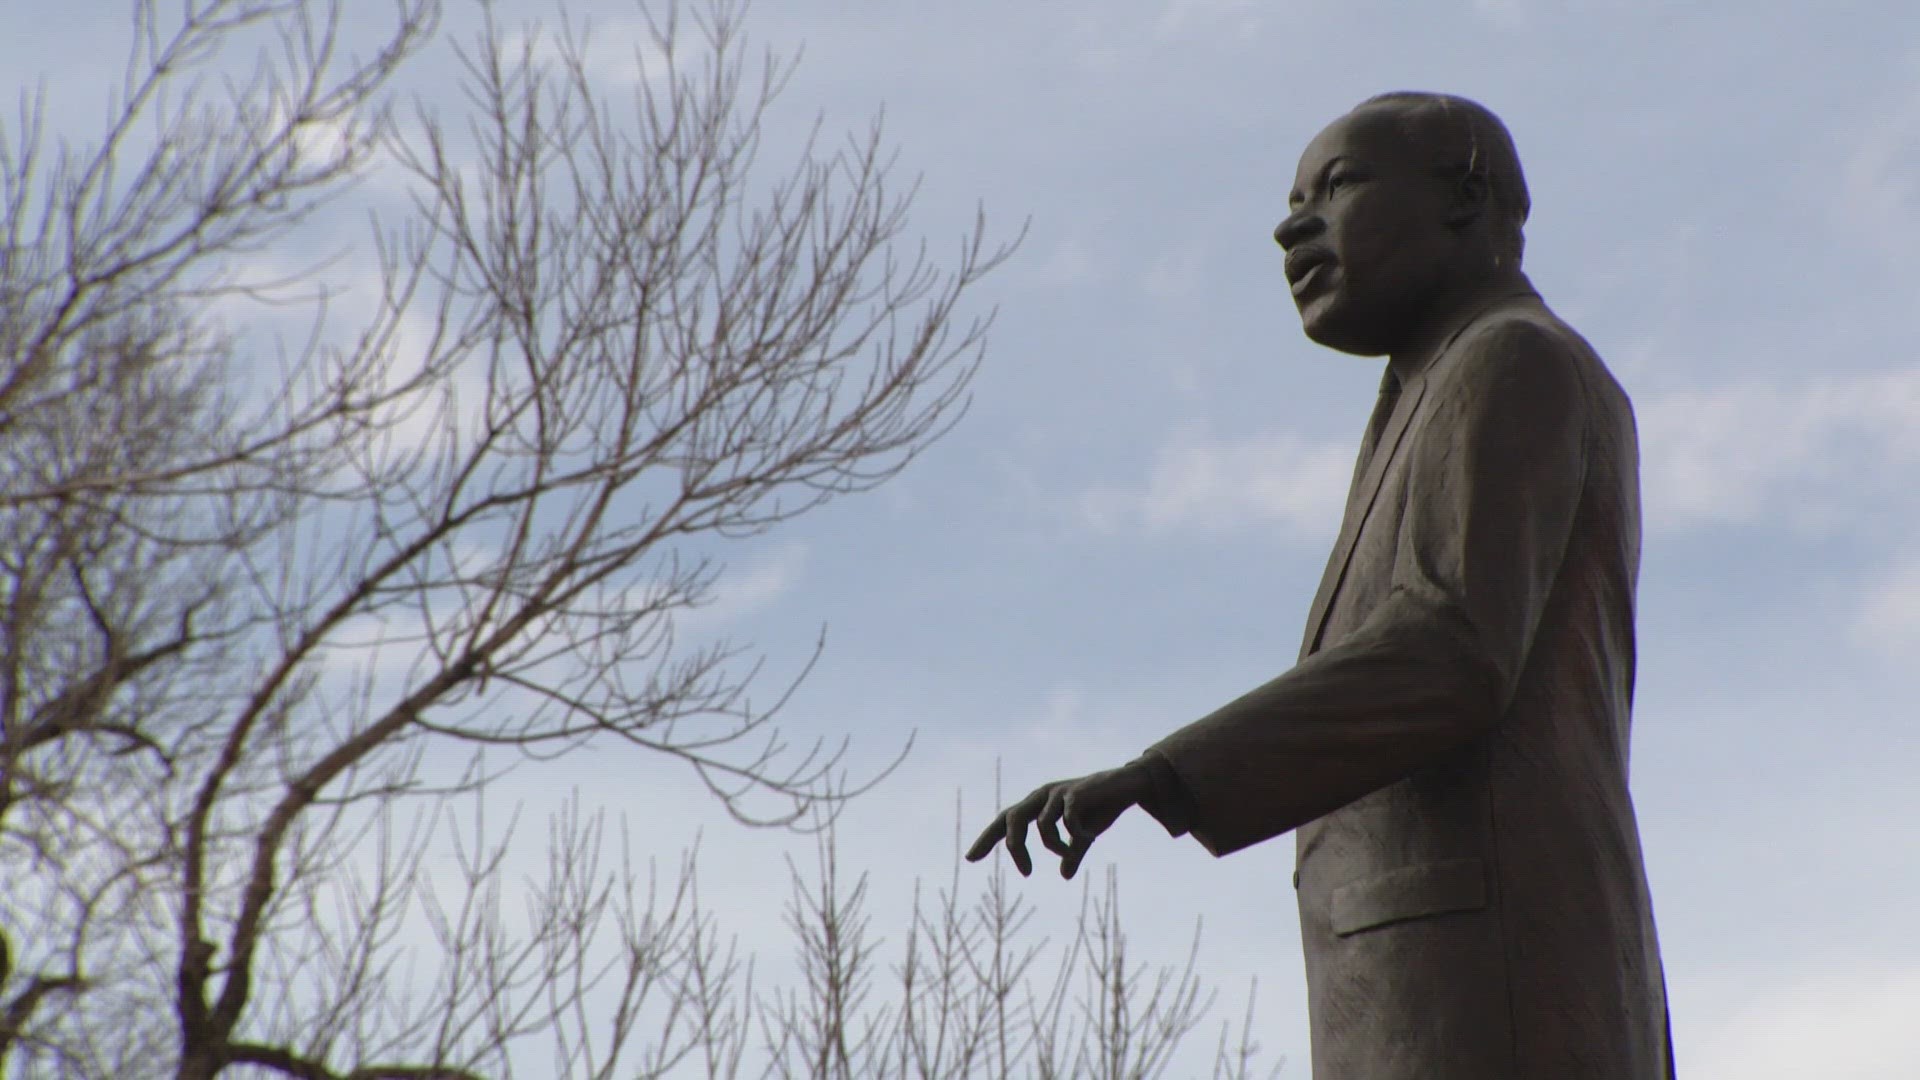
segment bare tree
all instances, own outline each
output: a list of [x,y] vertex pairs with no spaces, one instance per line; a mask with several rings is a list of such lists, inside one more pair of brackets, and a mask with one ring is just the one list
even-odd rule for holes
[[[631,101],[610,101],[590,76],[584,28],[546,37],[488,23],[463,49],[463,122],[390,110],[393,81],[438,34],[436,0],[394,0],[387,31],[355,56],[342,8],[308,0],[191,0],[170,20],[155,2],[136,3],[129,63],[95,143],[47,135],[45,100],[29,96],[0,149],[0,780],[0,1076],[447,1080],[483,1076],[1154,1076],[1205,1011],[1192,964],[1147,975],[1127,952],[1110,883],[1044,992],[1001,873],[971,906],[952,883],[908,928],[892,975],[828,844],[813,882],[796,871],[790,911],[804,985],[765,995],[700,899],[692,854],[671,875],[636,871],[628,835],[573,803],[531,845],[546,861],[525,895],[508,894],[516,834],[484,797],[502,769],[604,750],[681,760],[742,820],[830,830],[835,806],[861,790],[831,747],[789,750],[772,721],[792,682],[756,704],[757,666],[733,645],[692,635],[685,615],[712,597],[726,545],[893,476],[958,419],[987,326],[963,316],[962,297],[1006,256],[974,225],[942,263],[907,238],[912,185],[898,185],[878,126],[842,142],[814,133],[784,171],[760,165],[770,111],[791,65],[748,52],[732,0],[652,19]],[[365,178],[406,189],[404,210],[371,228],[372,266],[287,263],[295,241],[338,226],[337,198]],[[293,348],[249,328],[261,310],[302,313],[312,328]],[[1220,1075],[1243,1076],[1255,1052],[1243,1031],[1236,1052],[1222,1040]],[[435,875],[425,854],[451,841],[458,869]],[[238,82],[221,57],[264,57]]]
[[[1051,956],[1051,977],[1040,969],[1052,946],[1029,931],[1033,908],[1009,891],[1004,864],[995,863],[981,889],[968,900],[961,891],[959,813],[955,813],[954,877],[928,901],[916,883],[909,926],[894,944],[871,933],[864,876],[844,885],[831,829],[822,835],[814,874],[791,868],[788,925],[793,932],[803,985],[755,999],[734,1014],[757,1017],[767,1075],[786,1080],[993,1080],[1032,1077],[1084,1080],[1150,1080],[1170,1074],[1176,1052],[1205,1019],[1216,999],[1197,972],[1199,926],[1183,964],[1145,963],[1130,951],[1121,924],[1116,874],[1110,870],[1100,891],[1084,882],[1074,940]],[[1262,1055],[1251,1037],[1252,997],[1237,1039],[1223,1027],[1212,1073],[1219,1080],[1248,1080]],[[705,1073],[733,1080],[741,1075],[737,1067]],[[718,954],[717,940],[706,943],[709,964]],[[886,965],[883,950],[891,943],[896,961]]]
[[[961,296],[1005,257],[975,226],[943,265],[905,239],[913,187],[896,185],[879,126],[845,142],[810,142],[784,173],[757,163],[769,107],[790,66],[744,49],[737,3],[655,18],[632,101],[610,102],[590,79],[581,33],[545,38],[488,24],[463,51],[468,123],[450,130],[427,108],[401,124],[386,110],[387,86],[438,26],[434,0],[395,0],[392,29],[366,59],[348,56],[340,7],[299,0],[194,0],[170,21],[155,2],[135,5],[133,50],[105,132],[93,145],[47,138],[37,98],[0,137],[0,449],[0,557],[6,565],[0,636],[0,1070],[63,1075],[212,1077],[234,1069],[298,1077],[460,1077],[512,1070],[512,1049],[597,1002],[585,927],[632,908],[628,882],[598,863],[586,824],[557,835],[534,934],[509,933],[496,892],[499,849],[478,844],[450,901],[412,870],[444,800],[490,778],[478,768],[436,785],[422,761],[452,746],[538,758],[618,744],[681,759],[742,819],[785,824],[857,792],[831,751],[790,752],[770,722],[785,694],[754,703],[755,667],[730,643],[690,641],[676,618],[711,598],[724,544],[891,477],[958,419],[986,325],[961,316]],[[397,223],[374,224],[378,300],[342,343],[323,324],[325,267],[262,272],[283,240],[382,160],[407,178],[412,204]],[[569,1066],[609,1075],[674,935],[634,923],[620,929],[639,957],[611,1001],[612,1043],[562,1046]],[[248,300],[308,304],[316,327],[302,347],[265,357],[223,321]],[[393,937],[409,918],[439,934],[437,978],[400,978]],[[265,46],[249,80],[218,82],[220,51]]]
[[[0,137],[0,199],[6,218],[0,265],[0,554],[6,565],[0,639],[0,850],[6,884],[0,939],[0,1061],[70,1075],[148,1075],[180,1048],[165,968],[185,954],[158,952],[151,919],[182,896],[178,787],[206,765],[210,737],[241,698],[268,625],[245,567],[306,515],[302,501],[348,449],[332,436],[383,403],[360,387],[377,362],[336,363],[312,350],[287,366],[285,384],[249,394],[235,377],[232,339],[206,311],[271,283],[236,276],[244,257],[288,235],[372,158],[381,130],[374,102],[381,86],[433,30],[430,5],[396,5],[394,29],[366,61],[335,64],[333,25],[305,8],[257,1],[195,4],[173,25],[150,4],[135,7],[131,54],[102,138],[92,146],[45,136],[43,99],[27,98],[18,127]],[[272,34],[283,58],[214,100],[197,77],[223,41]]]

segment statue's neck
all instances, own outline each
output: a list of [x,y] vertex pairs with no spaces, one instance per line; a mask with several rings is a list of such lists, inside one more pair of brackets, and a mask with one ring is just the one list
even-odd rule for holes
[[1530,281],[1521,270],[1515,268],[1487,275],[1438,297],[1432,307],[1433,315],[1422,320],[1419,331],[1402,346],[1389,352],[1389,365],[1403,386],[1423,371],[1458,332],[1497,303],[1520,296],[1536,295]]

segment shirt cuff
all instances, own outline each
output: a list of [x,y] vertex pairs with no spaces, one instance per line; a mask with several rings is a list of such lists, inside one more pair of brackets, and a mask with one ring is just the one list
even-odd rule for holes
[[1187,834],[1194,811],[1193,801],[1183,782],[1165,757],[1154,751],[1147,751],[1133,763],[1145,768],[1151,780],[1152,794],[1140,805],[1163,826],[1171,836],[1178,837]]

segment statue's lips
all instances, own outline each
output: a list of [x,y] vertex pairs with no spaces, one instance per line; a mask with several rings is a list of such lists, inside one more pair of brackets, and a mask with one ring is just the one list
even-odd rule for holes
[[1317,283],[1328,276],[1328,269],[1334,261],[1332,254],[1321,247],[1295,248],[1286,256],[1284,268],[1293,295],[1299,297],[1314,289]]
[[1322,280],[1330,275],[1330,261],[1323,260],[1315,262],[1297,274],[1290,274],[1290,290],[1293,296],[1302,297],[1315,290]]

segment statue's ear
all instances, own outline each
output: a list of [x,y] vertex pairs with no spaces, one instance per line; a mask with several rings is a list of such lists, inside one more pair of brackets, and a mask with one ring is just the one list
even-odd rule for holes
[[1481,218],[1489,208],[1491,195],[1489,185],[1485,176],[1477,170],[1469,170],[1455,181],[1447,219],[1448,226],[1456,230],[1465,228]]

